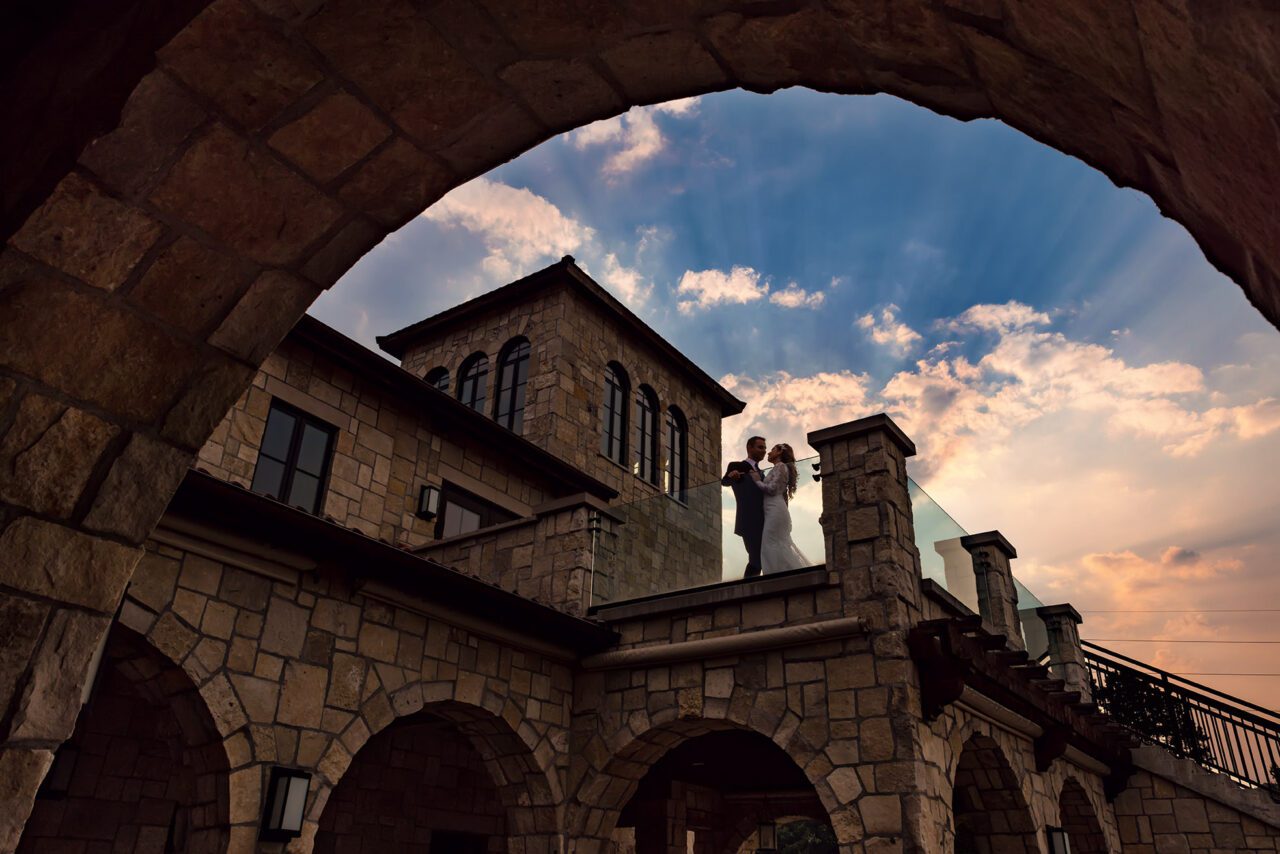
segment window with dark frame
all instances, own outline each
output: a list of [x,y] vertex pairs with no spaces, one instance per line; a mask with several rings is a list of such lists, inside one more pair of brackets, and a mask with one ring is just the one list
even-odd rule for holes
[[681,411],[675,407],[669,407],[665,415],[667,435],[665,465],[664,469],[665,489],[667,495],[682,502],[686,502],[687,468],[687,422]]
[[466,534],[483,528],[520,518],[516,514],[447,481],[442,487],[435,532],[436,540]]
[[487,356],[483,353],[476,353],[469,357],[463,364],[459,371],[457,397],[465,405],[475,410],[483,412],[485,408],[487,377],[489,369]]
[[516,433],[522,433],[522,425],[530,358],[530,344],[528,340],[521,337],[508,342],[501,351],[499,360],[494,418],[499,423]]
[[335,433],[335,427],[278,400],[272,400],[254,474],[251,489],[313,514],[318,514],[322,505]]
[[625,372],[618,364],[610,362],[606,367],[604,378],[604,396],[602,408],[602,428],[601,451],[605,456],[623,466],[627,465],[627,413],[629,393],[629,383]]
[[442,366],[438,366],[429,371],[425,377],[425,382],[434,387],[446,393],[450,392],[450,377],[448,368]]
[[651,388],[645,385],[640,385],[635,396],[636,410],[636,417],[634,441],[633,472],[636,476],[654,485],[658,485],[658,402],[656,394]]

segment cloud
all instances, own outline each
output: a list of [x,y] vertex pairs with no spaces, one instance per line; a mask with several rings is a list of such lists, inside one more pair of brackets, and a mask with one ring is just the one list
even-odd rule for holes
[[632,172],[664,151],[669,141],[662,132],[655,117],[662,114],[683,118],[696,114],[699,97],[692,97],[655,105],[634,108],[624,114],[590,124],[569,134],[567,139],[579,152],[588,148],[609,146],[615,148],[606,157],[601,170],[607,178],[615,179]]
[[806,443],[806,431],[845,422],[876,411],[871,380],[867,374],[847,371],[818,373],[808,376],[794,376],[784,370],[758,378],[729,374],[720,379],[720,384],[748,404],[742,415],[722,421],[722,438],[724,453],[732,460],[751,435],[764,435],[772,441],[786,441],[795,448],[798,456],[812,455]]
[[750,267],[735,265],[729,272],[713,269],[698,271],[687,270],[682,276],[675,290],[679,298],[677,305],[681,313],[688,314],[698,309],[704,309],[719,305],[744,304],[760,300],[768,294],[769,286],[762,278],[760,273]]
[[594,230],[563,214],[554,204],[527,189],[513,187],[481,177],[453,190],[422,214],[423,218],[445,227],[462,228],[481,236],[487,254],[482,263],[483,269],[498,280],[509,281],[530,270],[536,262],[571,254],[594,239]]
[[879,321],[870,313],[864,315],[855,321],[856,326],[868,331],[873,342],[888,348],[897,355],[906,355],[922,339],[921,335],[897,319],[898,306],[891,304],[881,310]]
[[958,330],[970,328],[1001,332],[1005,332],[1034,325],[1048,325],[1051,320],[1048,314],[1038,311],[1027,305],[1016,301],[1010,301],[1003,304],[979,304],[971,307],[947,324],[948,328]]
[[821,307],[825,300],[825,293],[821,291],[807,292],[799,287],[795,282],[791,282],[785,289],[773,292],[769,298],[771,303],[790,309],[799,308],[806,308],[815,309]]
[[[599,281],[634,308],[641,307],[652,293],[652,284],[642,272],[623,263],[616,252],[601,245],[594,229],[565,214],[547,199],[530,191],[480,177],[454,190],[422,214],[422,218],[447,229],[460,228],[478,236],[487,252],[480,265],[490,286],[504,284],[549,264],[568,254],[577,254],[584,269],[599,268]],[[660,238],[660,232],[641,229],[636,256]]]

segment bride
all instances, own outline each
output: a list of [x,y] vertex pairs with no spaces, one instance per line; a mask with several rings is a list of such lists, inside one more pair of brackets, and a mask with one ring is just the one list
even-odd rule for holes
[[792,522],[788,504],[797,489],[797,472],[793,450],[788,444],[781,443],[768,450],[767,460],[774,465],[765,476],[752,471],[752,479],[763,492],[764,518],[761,546],[761,564],[763,574],[771,574],[813,565],[791,540]]

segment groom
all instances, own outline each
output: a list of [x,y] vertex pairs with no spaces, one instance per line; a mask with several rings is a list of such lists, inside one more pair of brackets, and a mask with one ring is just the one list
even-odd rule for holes
[[747,457],[744,461],[730,463],[722,480],[722,486],[730,486],[733,490],[737,505],[737,509],[734,533],[742,538],[748,555],[748,562],[744,577],[749,578],[761,575],[761,544],[764,519],[763,494],[750,477],[751,473],[760,471],[759,462],[766,456],[767,444],[765,438],[753,435],[746,444]]

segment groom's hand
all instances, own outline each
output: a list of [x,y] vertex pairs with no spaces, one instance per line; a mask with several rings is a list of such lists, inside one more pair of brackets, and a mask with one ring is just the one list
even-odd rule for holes
[[731,480],[737,481],[741,479],[742,475],[742,471],[736,470],[728,473],[727,477]]

